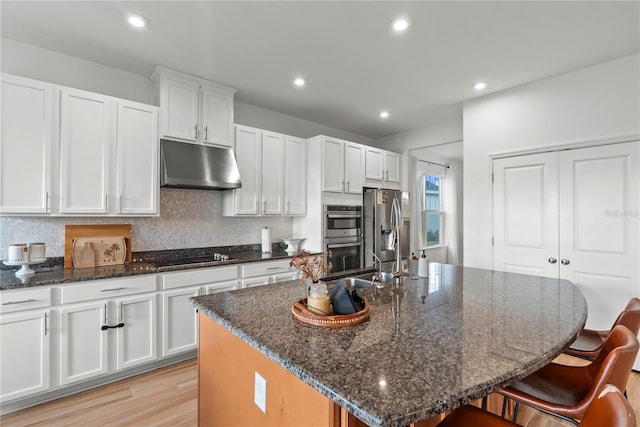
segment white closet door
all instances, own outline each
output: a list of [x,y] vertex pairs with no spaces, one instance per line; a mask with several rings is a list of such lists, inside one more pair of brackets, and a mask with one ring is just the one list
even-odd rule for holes
[[494,174],[493,228],[494,238],[494,269],[504,271],[550,277],[558,277],[558,179],[557,152],[496,159],[493,166]]
[[587,328],[592,329],[608,330],[617,316],[631,297],[640,295],[640,259],[639,242],[640,238],[639,197],[640,193],[639,152],[640,141],[561,152],[559,157],[560,185],[560,277],[568,279],[578,286],[585,296],[589,307]]

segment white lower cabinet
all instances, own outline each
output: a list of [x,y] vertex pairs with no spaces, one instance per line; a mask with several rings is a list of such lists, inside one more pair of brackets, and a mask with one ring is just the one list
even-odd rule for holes
[[241,266],[242,288],[246,288],[271,284],[283,281],[293,280],[299,277],[298,271],[291,268],[289,264],[291,259],[287,259],[253,263],[247,264]]
[[49,309],[40,311],[29,311],[22,313],[0,316],[0,401],[6,401],[47,390],[50,382],[50,336],[48,328]]
[[61,324],[60,329],[60,384],[65,385],[108,373],[108,330],[102,330],[103,325],[107,324],[107,302],[99,301],[86,304],[81,304],[62,309],[60,313]]
[[31,290],[15,290],[3,291],[0,295],[0,401],[4,402],[48,390],[50,386],[50,347],[51,339],[50,320],[51,288]]
[[156,310],[156,294],[128,298],[117,301],[115,307],[119,312],[119,322],[115,330],[117,346],[116,371],[153,361],[157,359],[156,330],[157,321]]
[[76,304],[60,310],[60,385],[68,384],[153,361],[157,358],[156,333],[156,293],[111,300],[101,300],[84,304]]
[[157,292],[156,277],[151,275],[137,278],[116,279],[92,282],[88,284],[70,285],[61,288],[59,359],[60,385],[67,385],[149,362],[157,360]]
[[167,273],[162,276],[162,356],[165,357],[196,349],[198,342],[198,321],[196,311],[188,298],[196,296],[236,289],[238,285],[238,266],[227,266],[207,269],[201,269]]
[[196,348],[198,342],[197,337],[197,318],[194,308],[189,301],[189,298],[200,295],[202,288],[198,286],[163,292],[163,338],[162,355],[164,357],[190,350]]

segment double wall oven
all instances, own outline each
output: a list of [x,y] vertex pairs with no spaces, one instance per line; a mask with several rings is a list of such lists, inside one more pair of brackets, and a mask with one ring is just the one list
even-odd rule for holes
[[362,206],[324,205],[323,212],[323,249],[330,254],[329,260],[333,266],[331,272],[338,272],[361,268],[363,263],[363,246],[362,235],[363,225]]

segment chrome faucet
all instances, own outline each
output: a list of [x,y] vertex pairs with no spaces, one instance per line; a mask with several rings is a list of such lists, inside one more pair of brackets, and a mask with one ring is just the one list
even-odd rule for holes
[[[377,273],[372,277],[372,282],[376,282],[381,284],[383,282],[382,269],[382,263],[380,259],[371,249],[367,249],[365,253],[365,256],[368,252],[369,253],[374,257],[378,264],[379,269]],[[375,263],[374,261],[374,265],[375,267]]]
[[395,252],[396,258],[393,269],[392,269],[394,278],[396,278],[401,284],[403,271],[402,270],[402,260],[400,240],[401,212],[400,203],[397,197],[394,197],[392,202],[391,219],[391,224],[394,230],[395,234],[394,248]]

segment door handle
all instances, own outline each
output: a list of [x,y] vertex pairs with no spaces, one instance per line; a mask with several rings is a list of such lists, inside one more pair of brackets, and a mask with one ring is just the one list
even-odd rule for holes
[[567,259],[561,259],[561,261],[560,261],[562,265],[569,265],[570,263],[571,262]]
[[556,259],[552,257],[550,257],[549,259],[548,257],[548,262],[552,264],[553,264],[557,263],[557,259]]

